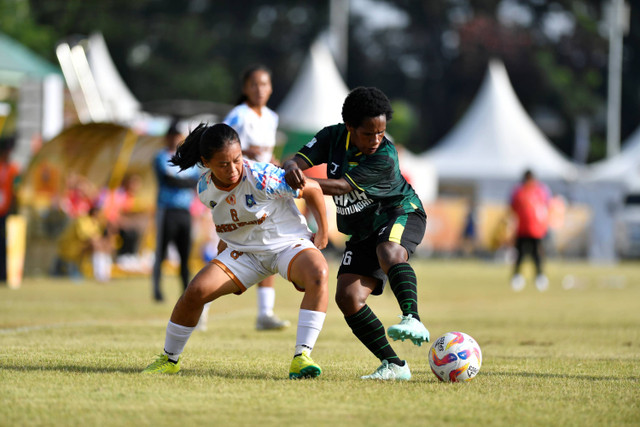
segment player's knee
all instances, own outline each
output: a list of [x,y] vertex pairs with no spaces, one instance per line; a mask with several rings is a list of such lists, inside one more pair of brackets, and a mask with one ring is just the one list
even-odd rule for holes
[[346,289],[338,288],[335,295],[335,301],[337,305],[342,312],[346,314],[353,314],[351,313],[358,310],[354,308],[360,307],[360,308],[364,305],[364,301],[355,293],[350,290]]
[[207,302],[208,302],[207,297],[208,293],[204,286],[200,286],[197,282],[192,282],[188,286],[181,298],[187,306],[199,306]]
[[317,265],[315,269],[315,272],[314,277],[315,275],[314,281],[317,286],[322,286],[326,287],[328,284],[328,267],[326,263],[322,263],[318,265]]
[[405,262],[407,258],[407,251],[404,247],[397,243],[388,241],[380,244],[376,248],[376,254],[379,260],[383,262],[394,263]]
[[298,266],[296,274],[302,277],[301,281],[305,288],[311,286],[319,288],[326,288],[328,285],[328,265],[322,256],[320,259],[312,259],[302,268]]
[[308,290],[312,288],[316,291],[326,291],[328,288],[328,268],[325,263],[324,267],[321,265],[317,265],[311,268],[309,268],[308,272],[305,276],[305,289]]

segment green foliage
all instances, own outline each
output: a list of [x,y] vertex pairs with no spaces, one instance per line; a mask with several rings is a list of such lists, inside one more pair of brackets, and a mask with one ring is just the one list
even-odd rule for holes
[[45,57],[51,60],[54,56],[54,52],[51,48],[57,36],[56,30],[50,26],[40,24],[34,20],[32,10],[29,2],[24,0],[0,0],[0,31],[4,33]]
[[417,128],[417,114],[411,105],[407,102],[403,100],[394,100],[392,103],[392,107],[394,112],[392,120],[387,125],[387,130],[394,139],[395,143],[411,148],[420,148],[419,144],[416,143],[414,134]]
[[[208,332],[194,332],[185,350],[181,374],[174,376],[144,376],[139,373],[162,349],[165,328],[173,303],[155,304],[151,301],[149,278],[115,280],[106,285],[90,281],[81,284],[42,278],[28,278],[19,291],[0,287],[0,403],[2,425],[192,425],[382,425],[396,426],[457,425],[637,425],[640,421],[638,406],[640,399],[640,336],[639,325],[640,272],[637,263],[608,267],[574,263],[548,263],[551,290],[540,294],[530,285],[521,293],[512,293],[508,285],[509,266],[489,263],[453,261],[421,261],[416,257],[414,263],[419,280],[420,312],[434,339],[446,331],[461,330],[475,337],[483,350],[483,365],[479,375],[469,384],[440,384],[427,366],[427,346],[417,347],[409,343],[392,343],[398,354],[409,362],[414,377],[407,384],[362,382],[358,376],[372,372],[379,364],[352,334],[331,298],[327,321],[312,355],[325,371],[318,380],[292,381],[286,379],[296,333],[294,327],[281,332],[258,332],[253,329],[255,318],[255,292],[251,290],[239,297],[230,295],[212,304]],[[278,277],[277,314],[295,322],[302,295]],[[397,321],[398,305],[388,288],[382,296],[369,298],[368,303],[387,327]],[[165,277],[164,286],[169,299],[179,297],[179,278]],[[561,283],[568,274],[574,277],[572,289],[562,289]]]
[[584,74],[578,74],[569,67],[557,63],[553,54],[549,51],[541,51],[536,56],[536,61],[547,81],[554,91],[560,95],[563,105],[572,115],[589,114],[594,114],[602,104],[602,99],[595,90],[602,82],[599,73],[592,69],[587,70]]

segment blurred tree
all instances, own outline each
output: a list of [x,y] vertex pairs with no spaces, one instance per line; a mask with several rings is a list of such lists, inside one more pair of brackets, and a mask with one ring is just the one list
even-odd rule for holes
[[44,57],[50,60],[55,60],[54,52],[50,49],[58,36],[58,32],[54,28],[47,26],[41,24],[34,19],[29,2],[25,1],[20,1],[0,0],[0,30]]
[[[447,1],[405,0],[351,0],[348,68],[345,79],[349,88],[361,85],[380,87],[392,100],[404,99],[417,115],[417,125],[406,138],[415,150],[424,150],[436,143],[455,125],[477,93],[489,59],[495,57],[503,59],[515,91],[527,111],[533,115],[541,109],[564,125],[548,137],[565,153],[572,153],[575,121],[584,116],[590,121],[592,145],[604,140],[605,128],[603,113],[606,94],[608,44],[600,0],[451,0]],[[309,2],[302,0],[247,0],[240,2],[204,0],[171,1],[165,0],[0,0],[0,29],[53,61],[56,41],[69,36],[100,31],[104,34],[115,63],[134,94],[142,101],[172,98],[185,98],[233,103],[240,91],[239,74],[248,65],[259,61],[272,68],[274,91],[270,106],[276,107],[288,91],[312,42],[327,25],[329,1]],[[622,116],[621,136],[624,140],[639,124],[637,114],[640,103],[640,8],[632,1],[630,33],[624,39]]]
[[392,101],[393,117],[387,126],[387,130],[395,142],[404,146],[413,151],[418,151],[422,148],[416,143],[418,142],[411,139],[417,127],[417,116],[411,104],[401,99]]
[[[274,91],[273,102],[277,103],[285,94],[310,43],[327,23],[327,4],[318,5],[299,0],[278,1],[270,4],[257,0],[238,2],[203,0],[193,0],[181,2],[146,0],[102,0],[87,2],[80,0],[30,0],[32,20],[46,27],[55,27],[59,39],[75,34],[87,35],[95,31],[101,31],[107,41],[112,57],[123,77],[137,97],[144,101],[172,98],[184,98],[232,103],[240,92],[239,75],[244,68],[255,62],[263,62],[274,71]],[[55,38],[45,50],[51,58],[54,51]]]

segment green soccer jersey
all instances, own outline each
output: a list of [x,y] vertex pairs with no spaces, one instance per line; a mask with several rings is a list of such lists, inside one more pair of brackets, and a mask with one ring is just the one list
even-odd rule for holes
[[393,144],[385,137],[376,152],[370,156],[362,154],[354,144],[350,144],[350,135],[344,123],[324,128],[296,154],[311,166],[327,163],[327,178],[332,179],[344,178],[354,189],[347,194],[332,196],[336,206],[338,230],[352,236],[351,241],[361,241],[387,223],[390,213],[408,213],[418,210],[424,210],[418,196],[401,174],[398,159],[398,154]]

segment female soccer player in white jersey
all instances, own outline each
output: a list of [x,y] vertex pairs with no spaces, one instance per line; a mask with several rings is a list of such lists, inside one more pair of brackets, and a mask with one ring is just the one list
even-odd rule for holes
[[[322,191],[316,182],[309,180],[302,190],[294,190],[284,181],[284,170],[268,163],[256,163],[243,158],[238,134],[227,124],[206,125],[202,124],[193,130],[170,161],[184,170],[198,163],[208,169],[200,178],[198,185],[199,198],[211,211],[218,235],[227,244],[227,248],[201,270],[192,280],[176,304],[167,327],[164,352],[142,372],[149,373],[177,373],[180,369],[180,356],[200,317],[204,304],[231,293],[240,294],[263,278],[278,273],[304,293],[300,307],[295,350],[289,373],[290,378],[317,377],[322,369],[309,357],[325,320],[328,298],[328,269],[326,261],[320,251],[328,243],[328,227]],[[314,241],[304,218],[293,202],[294,197],[303,197],[319,225]]]
[[[258,64],[251,66],[244,71],[241,78],[242,88],[242,93],[235,107],[228,113],[223,122],[234,128],[239,136],[244,157],[259,162],[268,162],[277,164],[273,156],[274,147],[276,142],[276,133],[278,125],[278,115],[272,110],[267,105],[272,93],[271,72],[266,66]],[[274,313],[275,299],[275,276],[269,276],[257,284],[257,307],[256,330],[273,330],[284,329],[290,325],[289,320],[282,320]],[[198,327],[205,329],[208,318],[209,305],[205,305]]]

